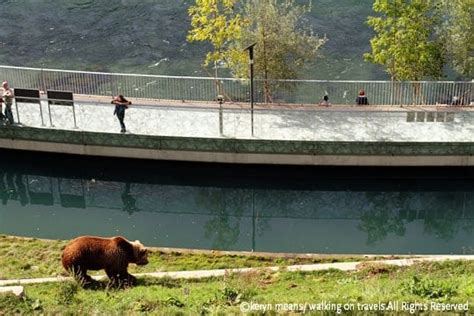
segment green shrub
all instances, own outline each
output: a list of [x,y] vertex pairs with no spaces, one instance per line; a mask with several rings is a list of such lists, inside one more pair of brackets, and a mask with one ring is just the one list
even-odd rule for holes
[[181,308],[182,308],[186,305],[182,302],[177,297],[171,296],[173,297],[168,297],[165,302],[167,306],[173,306]]
[[243,296],[243,294],[239,289],[226,285],[222,290],[222,297],[226,302],[227,304],[231,305],[235,305],[240,303]]
[[72,281],[62,283],[59,287],[59,290],[56,296],[56,301],[61,305],[70,305],[74,301],[76,293],[78,292],[79,286],[76,282]]
[[5,294],[0,294],[0,315],[23,314],[30,314],[36,312],[40,312],[43,310],[42,303],[38,300],[32,300],[26,296],[18,297],[10,293]]
[[411,280],[403,284],[403,290],[408,293],[416,295],[422,297],[431,299],[444,298],[449,298],[457,294],[457,286],[445,281],[437,280],[426,279],[421,279],[414,275]]
[[139,300],[141,301],[137,301],[134,305],[134,311],[144,313],[148,313],[156,311],[160,309],[161,302],[157,302],[148,300]]

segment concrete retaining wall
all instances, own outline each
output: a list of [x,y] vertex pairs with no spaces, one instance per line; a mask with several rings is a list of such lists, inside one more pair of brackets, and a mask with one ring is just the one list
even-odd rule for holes
[[167,160],[253,164],[329,165],[397,166],[474,166],[474,142],[378,142],[298,141],[207,138],[154,136],[89,132],[26,127],[2,127],[0,131],[0,148],[86,155]]

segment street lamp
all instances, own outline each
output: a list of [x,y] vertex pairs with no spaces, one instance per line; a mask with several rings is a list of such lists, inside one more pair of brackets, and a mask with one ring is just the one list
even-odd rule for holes
[[253,52],[254,52],[253,48],[258,43],[253,43],[245,48],[243,51],[248,50],[249,54],[250,74],[250,92],[251,112],[251,132],[252,138],[254,135],[254,84],[253,80],[254,74],[254,57]]
[[223,118],[222,105],[224,101],[224,96],[219,94],[217,97],[217,101],[219,104],[219,132],[222,137],[223,134]]

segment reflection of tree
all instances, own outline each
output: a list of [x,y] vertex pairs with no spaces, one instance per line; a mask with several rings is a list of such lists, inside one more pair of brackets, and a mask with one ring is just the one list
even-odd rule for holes
[[1,171],[0,174],[0,199],[2,200],[2,204],[6,205],[8,200],[19,200],[22,206],[27,205],[29,201],[27,196],[25,184],[23,182],[23,178],[21,174]]
[[[473,228],[467,224],[461,213],[466,206],[466,193],[456,192],[415,192],[411,193],[405,192],[371,192],[366,194],[368,204],[365,211],[361,217],[360,229],[368,234],[367,242],[369,245],[384,239],[390,233],[394,233],[399,236],[403,236],[405,232],[404,224],[416,220],[424,220],[424,232],[428,234],[432,234],[439,238],[447,241],[451,239],[462,229],[468,233]],[[406,216],[399,216],[402,212]]]
[[22,175],[18,174],[16,174],[16,178],[15,181],[18,192],[20,198],[20,202],[22,206],[28,205],[29,201],[26,191],[26,187],[23,181],[23,179]]
[[5,172],[0,172],[0,196],[3,205],[6,205],[8,198],[8,194],[7,189],[5,185],[4,180]]
[[424,232],[430,234],[434,234],[438,238],[448,241],[448,240],[452,239],[459,229],[459,220],[457,219],[456,212],[452,209],[448,209],[438,215],[436,213],[430,214],[425,218],[424,225]]
[[197,195],[196,204],[210,211],[215,217],[205,224],[205,237],[213,240],[212,248],[217,249],[229,249],[238,242],[240,234],[240,221],[244,212],[245,206],[249,206],[251,195],[249,191],[243,190],[208,188],[201,188]]
[[464,219],[463,221],[462,219],[462,224],[461,226],[462,230],[466,232],[467,233],[472,233],[474,230],[474,220],[472,219]]
[[209,239],[214,239],[212,246],[212,248],[217,249],[224,249],[226,250],[237,243],[240,233],[240,220],[231,225],[229,217],[226,213],[215,217],[209,221],[205,225],[205,237]]
[[368,233],[367,244],[372,245],[381,240],[385,239],[389,233],[394,233],[398,236],[403,236],[405,233],[405,229],[403,221],[399,215],[399,211],[407,207],[406,202],[408,197],[408,193],[402,192],[366,192],[366,198],[369,203],[368,208],[361,216],[361,222],[359,225],[359,229]]
[[130,187],[131,185],[128,181],[125,185],[125,187],[121,197],[123,203],[123,207],[122,210],[126,212],[130,215],[140,210],[136,205],[136,199],[130,192]]
[[460,228],[461,224],[461,213],[465,199],[465,194],[453,192],[453,193],[448,192],[446,193],[438,193],[437,198],[430,211],[426,215],[424,225],[424,231],[427,233],[436,235],[436,237],[447,241],[453,238]]
[[252,207],[254,208],[254,212],[256,228],[256,232],[259,237],[263,236],[265,232],[271,231],[271,227],[269,221],[272,216],[271,208],[269,209],[266,205],[266,192],[268,191],[262,190],[252,190],[252,196],[253,194],[252,203]]
[[[256,210],[255,211],[256,231],[258,236],[261,237],[263,236],[265,232],[267,232],[271,231],[271,227],[269,221],[271,217],[271,212],[268,212],[260,207],[259,208],[256,204],[255,206]],[[270,216],[267,215],[265,216],[266,213],[270,213]]]
[[8,171],[6,175],[6,180],[8,188],[8,199],[11,200],[17,200],[18,194],[15,187],[14,182],[14,176],[12,173],[8,173]]

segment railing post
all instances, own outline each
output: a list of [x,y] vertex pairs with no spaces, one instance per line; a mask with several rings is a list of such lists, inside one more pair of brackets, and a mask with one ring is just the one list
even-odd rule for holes
[[38,100],[39,110],[40,108],[41,123],[42,121],[41,126],[45,126],[43,114],[41,100],[42,99]]
[[16,112],[17,114],[17,118],[18,124],[21,124],[20,119],[19,111],[17,101],[16,103],[16,99],[14,99],[15,103]]
[[222,137],[223,133],[223,113],[222,104],[220,101],[219,110],[219,126],[220,134]]
[[54,126],[52,122],[52,117],[51,112],[49,99],[47,98],[48,109],[50,124],[51,127],[55,127]]
[[223,134],[223,110],[222,105],[224,100],[224,96],[222,95],[218,95],[217,98],[217,100],[219,104],[219,133],[221,137]]
[[[44,73],[44,69],[42,68],[40,69],[41,85],[41,92],[42,90],[44,94],[46,91],[46,86]],[[39,103],[41,119],[42,121],[42,126],[45,126],[43,115],[42,106],[42,102],[40,98]],[[50,116],[50,123],[51,121],[51,114]],[[48,106],[49,108],[49,104],[48,102]],[[39,96],[41,97],[41,95]]]
[[394,83],[393,78],[390,83],[389,89],[390,91],[390,101],[389,99],[390,106],[393,106],[394,104]]
[[109,79],[111,94],[112,97],[114,97],[115,93],[114,95],[113,82],[113,76],[111,75],[109,75]]
[[46,84],[44,74],[44,69],[41,68],[40,72],[41,80],[41,90],[45,93],[47,89],[46,86]]
[[76,123],[76,119],[75,108],[74,101],[72,105],[73,114],[74,124],[74,128],[76,129],[78,128]]
[[400,107],[403,107],[404,102],[403,101],[405,89],[405,82],[401,81],[399,83],[400,90],[399,97]]

